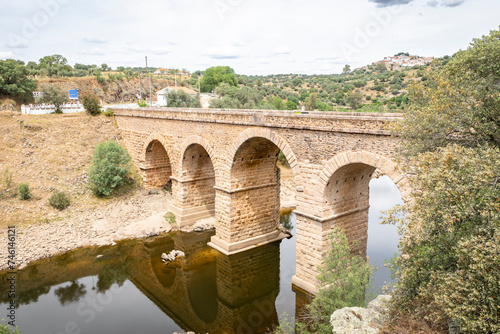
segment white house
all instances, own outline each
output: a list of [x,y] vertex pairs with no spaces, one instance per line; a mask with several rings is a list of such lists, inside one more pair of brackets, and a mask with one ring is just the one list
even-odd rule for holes
[[186,87],[166,87],[156,93],[157,97],[157,105],[160,106],[167,106],[167,96],[169,92],[174,91],[183,91],[187,94],[191,96],[196,96],[197,92],[193,90]]

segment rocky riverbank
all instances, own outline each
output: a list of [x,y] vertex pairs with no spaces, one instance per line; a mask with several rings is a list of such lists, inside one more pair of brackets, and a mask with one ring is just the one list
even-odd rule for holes
[[[133,195],[113,201],[104,206],[95,207],[85,211],[72,210],[66,217],[25,226],[16,227],[16,267],[22,268],[32,261],[48,257],[77,248],[94,245],[100,246],[113,244],[119,240],[130,238],[139,238],[153,236],[167,233],[177,228],[166,221],[164,216],[168,211],[171,200],[171,194],[167,192],[145,189],[136,191]],[[285,170],[286,177],[282,178],[281,187],[281,201],[288,207],[293,206],[295,202],[294,195],[294,183]],[[191,227],[181,229],[186,232],[197,231],[215,228],[215,218],[201,220]],[[0,258],[6,259],[8,248],[3,246],[0,250]],[[7,234],[3,233],[0,238],[0,245],[7,245]],[[5,260],[0,265],[0,270],[7,269],[7,264]]]

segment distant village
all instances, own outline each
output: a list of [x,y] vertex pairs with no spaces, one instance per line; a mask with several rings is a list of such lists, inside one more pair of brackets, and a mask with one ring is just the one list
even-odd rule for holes
[[433,61],[435,57],[423,57],[414,55],[410,55],[407,53],[401,53],[391,57],[384,57],[384,60],[380,61],[388,65],[392,65],[395,67],[411,67],[419,65],[425,65]]

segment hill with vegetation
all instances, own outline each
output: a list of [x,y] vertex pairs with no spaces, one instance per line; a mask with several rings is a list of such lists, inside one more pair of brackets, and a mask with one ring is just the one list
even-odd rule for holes
[[[316,75],[292,74],[281,74],[260,76],[236,74],[230,67],[213,67],[206,70],[189,73],[175,69],[165,70],[160,75],[154,74],[155,68],[133,68],[120,66],[114,71],[106,63],[100,66],[77,64],[70,66],[65,58],[59,55],[52,55],[40,59],[39,63],[10,60],[0,60],[0,77],[9,78],[0,80],[0,100],[6,105],[6,100],[17,102],[17,109],[21,103],[36,102],[30,93],[35,90],[44,90],[49,85],[56,86],[62,91],[70,89],[79,89],[82,95],[92,93],[106,103],[118,103],[135,102],[140,95],[144,100],[149,98],[149,73],[151,73],[151,92],[155,100],[155,92],[167,86],[177,85],[190,88],[196,91],[216,93],[212,100],[209,107],[218,108],[298,110],[345,111],[376,112],[399,112],[405,109],[408,101],[407,95],[409,83],[427,80],[428,72],[438,70],[449,61],[449,57],[439,58],[428,64],[404,67],[391,65],[382,61],[351,71],[347,64],[342,74]],[[174,103],[178,100],[174,95],[168,105],[181,107],[187,105]]]

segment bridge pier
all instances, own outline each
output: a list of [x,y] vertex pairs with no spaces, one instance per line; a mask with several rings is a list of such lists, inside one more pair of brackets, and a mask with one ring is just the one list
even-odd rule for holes
[[215,182],[215,173],[212,161],[205,148],[198,144],[193,144],[188,146],[183,155],[182,166],[179,177],[171,177],[172,181],[172,191],[173,199],[170,207],[170,211],[175,214],[177,223],[179,227],[183,227],[195,224],[197,220],[213,217],[215,214],[215,192],[214,188]]

